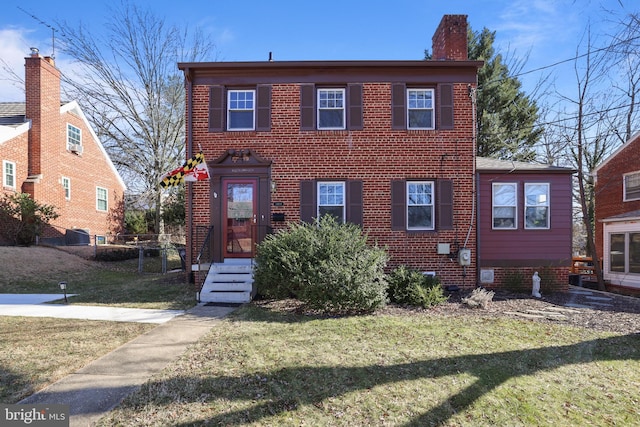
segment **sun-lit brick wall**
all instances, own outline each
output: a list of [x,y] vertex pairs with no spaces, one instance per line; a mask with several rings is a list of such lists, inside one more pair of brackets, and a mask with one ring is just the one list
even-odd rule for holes
[[[44,58],[37,54],[33,54],[25,59],[26,118],[32,122],[30,130],[0,145],[0,159],[15,162],[17,171],[15,191],[28,193],[40,203],[54,206],[60,217],[50,223],[56,226],[43,237],[54,237],[64,234],[64,229],[87,229],[91,235],[103,235],[121,232],[124,224],[124,188],[92,134],[78,107],[66,109],[61,113],[60,86],[60,73],[51,58]],[[81,130],[82,154],[74,153],[67,149],[67,122]],[[108,205],[106,213],[97,209],[96,200],[97,186],[107,189]],[[66,200],[62,182],[64,176],[71,181],[71,198]],[[3,192],[8,192],[3,183]]]
[[[415,131],[393,130],[391,126],[391,82],[363,83],[363,129],[355,131],[300,131],[300,84],[273,84],[271,104],[271,130],[267,132],[209,132],[208,126],[209,86],[203,85],[193,86],[193,147],[202,147],[207,160],[218,158],[228,149],[251,149],[261,157],[272,161],[271,173],[278,189],[271,195],[272,211],[285,213],[287,222],[294,222],[300,220],[300,181],[310,179],[355,179],[363,181],[363,227],[371,242],[387,248],[391,258],[389,266],[404,264],[426,271],[434,271],[442,277],[444,284],[475,286],[475,263],[464,269],[447,256],[437,254],[437,243],[450,243],[453,250],[464,245],[475,252],[475,225],[472,220],[473,186],[473,161],[472,107],[467,84],[454,84],[455,129],[449,130]],[[429,232],[391,231],[391,180],[416,179],[426,180],[442,178],[454,180],[454,229]],[[209,187],[202,182],[192,185],[193,193],[193,226],[210,224]]]
[[623,191],[623,175],[627,173],[640,171],[640,136],[628,142],[626,146],[600,168],[597,173],[595,204],[596,230],[596,247],[601,260],[603,256],[603,225],[600,220],[617,215],[633,211],[640,210],[640,200],[628,201],[623,201],[624,197]]

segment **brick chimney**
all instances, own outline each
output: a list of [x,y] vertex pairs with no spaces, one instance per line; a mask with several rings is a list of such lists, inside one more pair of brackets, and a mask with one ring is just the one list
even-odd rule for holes
[[[60,121],[60,72],[55,66],[53,58],[41,56],[37,48],[32,48],[30,56],[25,58],[25,72],[26,118],[32,121],[28,140],[29,158],[28,173],[29,177],[27,181],[38,182],[39,178],[43,172],[42,164],[47,160],[47,150],[55,150],[55,145],[61,143],[60,134],[61,130]],[[32,187],[30,193],[34,196]]]
[[444,15],[432,38],[432,60],[468,60],[467,37],[467,15]]

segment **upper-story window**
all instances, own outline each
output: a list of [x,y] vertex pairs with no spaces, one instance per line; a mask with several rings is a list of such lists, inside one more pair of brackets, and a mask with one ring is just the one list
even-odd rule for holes
[[108,201],[107,196],[108,192],[106,188],[98,187],[96,187],[96,208],[98,211],[102,211],[106,212],[108,209]]
[[640,200],[640,172],[634,172],[624,175],[624,192],[623,190],[624,197],[623,201]]
[[493,183],[492,190],[492,225],[493,229],[517,229],[517,200],[516,183]]
[[2,184],[5,188],[14,189],[15,191],[16,185],[16,163],[4,160],[3,159],[2,172]]
[[317,207],[318,211],[316,216],[319,218],[324,215],[332,215],[341,223],[345,222],[346,207],[345,200],[345,182],[317,182],[317,198],[318,196]]
[[81,146],[82,139],[81,136],[81,129],[73,125],[68,123],[67,126],[67,149],[73,151],[77,148]]
[[65,197],[66,201],[71,199],[71,185],[70,178],[66,177],[62,177],[62,186],[64,190]]
[[406,184],[407,204],[406,208],[407,216],[407,230],[434,230],[434,183],[431,181],[408,181]]
[[549,219],[550,187],[548,183],[525,183],[525,229],[549,229]]
[[229,90],[227,93],[228,97],[227,104],[228,107],[227,112],[227,130],[255,130],[255,90]]
[[434,129],[434,89],[407,89],[407,129]]
[[318,129],[333,129],[338,130],[345,129],[345,120],[346,116],[345,111],[345,89],[318,89],[317,96],[318,103],[317,112],[317,117]]

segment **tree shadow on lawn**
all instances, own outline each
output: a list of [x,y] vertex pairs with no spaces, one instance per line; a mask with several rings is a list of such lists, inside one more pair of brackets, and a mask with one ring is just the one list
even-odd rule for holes
[[[177,398],[183,402],[203,402],[217,400],[248,402],[257,401],[254,406],[220,414],[213,417],[185,423],[184,426],[201,423],[209,425],[240,425],[257,422],[277,414],[295,410],[300,405],[312,404],[321,409],[325,400],[376,387],[382,385],[421,379],[433,379],[467,373],[476,378],[474,383],[406,424],[408,426],[438,425],[446,423],[454,414],[467,409],[476,401],[510,379],[556,369],[563,366],[601,361],[628,360],[640,360],[640,335],[635,334],[593,340],[576,344],[506,352],[444,358],[393,365],[373,365],[361,367],[293,367],[236,377],[179,377],[163,382],[148,382],[134,400],[124,402],[121,408],[133,410],[140,404],[165,406]],[[170,396],[173,391],[177,396]]]

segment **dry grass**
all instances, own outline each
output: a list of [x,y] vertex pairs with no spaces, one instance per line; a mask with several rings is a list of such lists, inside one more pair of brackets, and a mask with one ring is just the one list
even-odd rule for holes
[[366,316],[326,318],[303,315],[279,306],[254,304],[240,309],[214,329],[176,363],[167,368],[100,422],[102,426],[229,425],[273,426],[436,426],[530,426],[634,425],[640,417],[640,336],[606,333],[587,329],[479,315],[452,317],[434,315],[429,311],[407,315],[399,312]]
[[94,360],[156,326],[148,324],[61,319],[0,316],[0,403],[14,403],[77,370]]

